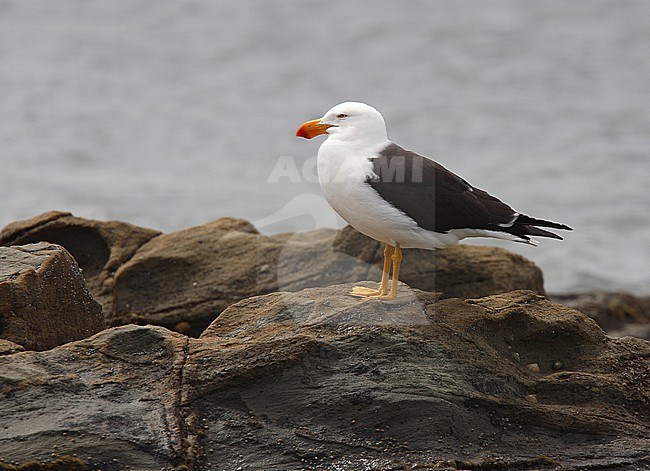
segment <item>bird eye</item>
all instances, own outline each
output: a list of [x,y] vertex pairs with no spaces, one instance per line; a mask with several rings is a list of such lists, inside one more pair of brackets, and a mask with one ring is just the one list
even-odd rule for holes
[[336,116],[337,119],[344,119],[348,117],[348,115],[347,114],[343,114],[341,113]]

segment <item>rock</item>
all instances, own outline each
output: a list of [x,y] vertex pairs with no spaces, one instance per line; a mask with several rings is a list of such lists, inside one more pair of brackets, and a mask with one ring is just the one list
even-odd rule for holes
[[540,368],[538,364],[536,363],[532,363],[527,365],[526,364],[526,368],[530,370],[530,371],[534,373],[538,373],[540,372]]
[[[567,469],[641,469],[647,466],[650,418],[649,343],[635,338],[611,339],[586,315],[524,290],[472,300],[448,299],[402,285],[399,299],[389,302],[361,302],[346,295],[352,284],[251,297],[228,307],[197,340],[155,326],[110,328],[90,338],[40,353],[26,352],[0,357],[0,392],[4,393],[0,453],[5,460],[47,460],[52,453],[90,458],[89,469],[154,469],[261,469],[270,470],[327,469],[537,469],[549,467]],[[538,364],[539,374],[527,370],[526,365]],[[512,358],[513,350],[521,354],[521,365]],[[552,368],[556,361],[564,363],[561,372]]]
[[565,295],[554,295],[553,299],[561,303],[585,313],[596,321],[610,336],[621,337],[628,335],[650,340],[650,298],[637,297],[627,293],[599,291],[592,291]]
[[120,267],[115,276],[114,295],[114,308],[110,319],[112,324],[124,324],[132,322],[172,326],[185,322],[199,332],[213,319],[230,304],[248,296],[277,290],[277,281],[273,270],[263,266],[275,265],[281,246],[260,235],[246,222],[227,218],[208,224],[158,236],[143,245],[129,261]]
[[61,456],[63,457],[52,459],[51,461],[41,462],[30,461],[25,463],[10,464],[4,463],[0,458],[0,471],[89,471],[90,469],[79,458],[68,456]]
[[[197,335],[229,305],[248,297],[278,291],[297,291],[305,288],[380,278],[383,253],[381,245],[349,228],[339,231],[324,229],[302,233],[262,236],[246,221],[225,218],[208,224],[156,237],[138,249],[135,255],[115,274],[113,324],[150,323],[171,327],[185,321],[190,324],[193,335]],[[423,251],[405,251],[402,279],[419,288],[430,290],[438,289],[451,296],[481,296],[525,287],[544,293],[541,271],[529,261],[500,249],[470,246],[459,246],[437,252]]]
[[46,350],[62,344],[87,337],[103,329],[105,325],[100,305],[92,298],[85,285],[84,279],[74,258],[62,247],[44,242],[12,247],[0,247],[0,337],[30,350]]
[[22,351],[26,351],[24,347],[8,340],[0,338],[0,355],[6,355]]
[[535,404],[539,403],[538,402],[538,400],[536,396],[534,395],[528,395],[524,398],[529,402]]
[[[631,468],[647,458],[649,411],[648,344],[631,339],[612,340],[588,317],[529,292],[515,292],[469,301],[450,299],[402,287],[402,294],[395,302],[359,302],[344,295],[353,285],[342,285],[291,293],[278,293],[247,299],[227,308],[198,340],[191,340],[190,359],[184,371],[192,381],[186,397],[201,412],[205,461],[215,468],[282,469],[360,469],[372,462],[375,469],[445,467],[440,464],[470,460],[487,468],[496,457],[504,461],[500,469],[536,468],[543,458],[567,469],[618,465]],[[553,371],[552,364],[560,358],[566,363],[563,372]],[[522,355],[522,366],[512,359],[510,353],[514,348]],[[538,363],[541,373],[530,372],[523,364]]]
[[11,223],[0,231],[0,245],[19,245],[45,241],[63,246],[73,255],[82,271],[87,285],[93,296],[102,306],[105,313],[110,314],[112,310],[112,288],[114,272],[134,254],[137,248],[161,232],[121,222],[111,221],[96,221],[75,217],[66,212],[51,211],[28,220]]
[[[343,230],[321,229],[310,232],[264,236],[246,221],[227,217],[204,225],[166,234],[118,222],[102,222],[76,218],[68,213],[46,213],[31,220],[10,224],[0,234],[0,246],[43,240],[63,245],[77,258],[93,296],[102,304],[105,317],[110,325],[150,323],[183,330],[196,336],[229,305],[248,297],[279,291],[296,291],[310,287],[327,286],[336,283],[380,279],[384,252],[381,244],[362,235],[349,226]],[[414,287],[428,291],[443,291],[447,296],[476,297],[519,289],[528,289],[544,294],[541,271],[531,262],[522,257],[497,248],[472,246],[455,246],[439,251],[405,250],[401,279]]]
[[21,354],[0,357],[0,391],[3,395],[3,415],[0,430],[0,456],[6,461],[49,460],[52,454],[78,456],[91,469],[125,469],[126,464],[133,470],[159,470],[166,466],[177,466],[185,463],[188,445],[184,422],[185,418],[181,384],[188,338],[159,327],[142,327],[129,326],[106,330],[91,338],[68,344],[43,353]]

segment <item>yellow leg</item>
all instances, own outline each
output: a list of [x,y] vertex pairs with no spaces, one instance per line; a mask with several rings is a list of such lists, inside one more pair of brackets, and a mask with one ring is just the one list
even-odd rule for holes
[[384,296],[380,297],[380,299],[393,299],[397,297],[397,293],[399,277],[400,268],[402,259],[402,252],[401,248],[398,244],[394,253],[392,257],[393,265],[393,272],[392,283],[390,293]]
[[375,297],[387,294],[388,292],[388,285],[390,274],[391,261],[395,248],[387,243],[384,250],[384,260],[380,285],[379,290],[358,286],[354,287],[350,294],[361,297]]
[[399,278],[400,267],[402,259],[402,251],[400,246],[397,244],[390,258],[392,262],[392,272],[393,272],[391,289],[390,292],[384,292],[380,294],[372,295],[364,297],[365,298],[360,301],[364,301],[372,299],[387,300],[391,300],[397,297],[398,282]]

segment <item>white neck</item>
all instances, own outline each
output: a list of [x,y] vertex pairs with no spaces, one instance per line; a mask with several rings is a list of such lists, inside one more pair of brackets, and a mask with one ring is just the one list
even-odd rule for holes
[[349,140],[342,136],[330,135],[319,149],[317,162],[319,177],[322,184],[327,182],[331,183],[349,181],[364,181],[367,177],[372,175],[373,164],[369,159],[374,157],[385,147],[390,143],[385,135],[383,140],[359,139]]

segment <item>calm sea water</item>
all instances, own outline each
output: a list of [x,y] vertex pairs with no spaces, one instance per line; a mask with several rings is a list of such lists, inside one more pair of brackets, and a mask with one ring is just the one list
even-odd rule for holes
[[314,177],[314,157],[320,143],[295,139],[294,131],[301,122],[321,116],[332,105],[347,100],[366,101],[384,112],[392,140],[435,159],[525,213],[566,223],[576,228],[563,242],[545,241],[537,248],[499,243],[534,260],[544,269],[548,291],[563,292],[592,288],[623,289],[650,295],[650,1],[570,1],[376,1],[92,0],[0,0],[0,226],[51,209],[69,210],[82,217],[121,220],[169,231],[227,216],[239,216],[255,222],[267,233],[342,225],[324,201]]

